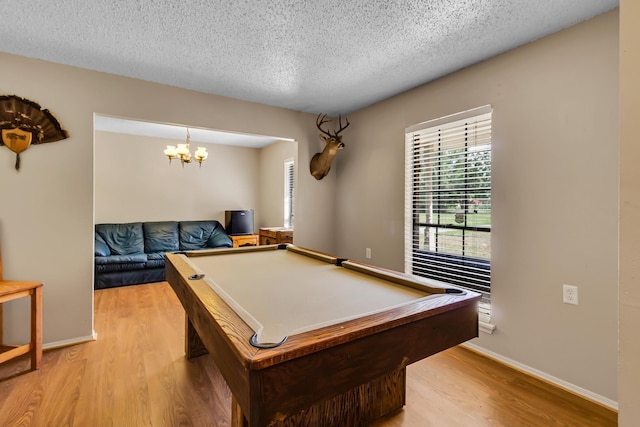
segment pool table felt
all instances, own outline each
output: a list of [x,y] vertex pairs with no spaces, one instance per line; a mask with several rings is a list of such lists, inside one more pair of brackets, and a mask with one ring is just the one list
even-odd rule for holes
[[445,296],[408,287],[286,250],[264,251],[236,253],[231,251],[211,256],[186,258],[194,270],[204,275],[204,279],[258,335],[258,342],[265,344],[278,342],[288,336],[386,310],[425,298],[435,298]]

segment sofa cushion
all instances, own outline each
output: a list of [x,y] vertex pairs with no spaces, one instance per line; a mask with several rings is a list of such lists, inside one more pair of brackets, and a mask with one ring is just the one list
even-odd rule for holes
[[209,239],[215,234],[222,233],[232,246],[232,242],[226,235],[222,226],[218,221],[182,221],[179,225],[179,238],[180,236],[179,246],[180,250],[194,250],[203,249],[207,247],[217,247],[208,245]]
[[159,253],[151,253],[147,254],[147,258],[149,261],[156,260],[164,260],[165,258],[165,252],[161,252]]
[[96,264],[95,269],[96,273],[124,272],[130,272],[137,271],[145,269],[145,263],[117,263],[115,264]]
[[159,253],[170,252],[179,250],[179,245],[178,240],[179,236],[178,229],[178,222],[174,221],[168,221],[164,222],[147,222],[143,223],[144,237],[144,252],[148,254],[153,253]]
[[96,274],[95,289],[102,289],[137,284],[157,282],[165,281],[165,272],[164,268],[146,268],[144,269],[125,271],[104,271]]
[[111,253],[108,246],[101,237],[97,234],[95,236],[94,252],[94,256],[96,256],[105,257],[111,255]]
[[146,254],[133,254],[129,255],[116,255],[101,257],[96,257],[94,262],[98,265],[119,264],[130,264],[143,263],[147,262],[148,258]]
[[145,268],[163,268],[165,265],[165,261],[164,259],[158,260],[153,260],[149,259],[145,264]]
[[96,224],[96,232],[104,241],[108,246],[113,255],[144,254],[143,230],[142,223],[138,222],[136,223],[112,224]]

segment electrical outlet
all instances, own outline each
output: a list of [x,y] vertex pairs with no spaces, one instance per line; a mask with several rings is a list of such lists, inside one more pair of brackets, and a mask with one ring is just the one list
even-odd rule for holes
[[578,304],[578,287],[573,285],[571,285],[563,284],[563,302],[567,304],[579,305]]
[[366,248],[365,255],[365,256],[367,259],[371,259],[371,248]]

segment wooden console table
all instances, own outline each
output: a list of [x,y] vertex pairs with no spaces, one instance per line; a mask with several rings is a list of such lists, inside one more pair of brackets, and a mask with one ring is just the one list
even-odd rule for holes
[[259,228],[260,241],[260,245],[280,244],[285,243],[293,243],[293,229],[289,228],[279,227],[269,227],[265,228]]

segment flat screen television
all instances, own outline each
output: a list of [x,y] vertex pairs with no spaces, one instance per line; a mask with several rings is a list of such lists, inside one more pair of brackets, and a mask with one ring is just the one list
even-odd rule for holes
[[254,234],[254,211],[252,210],[229,210],[225,211],[225,229],[228,235],[239,235]]

